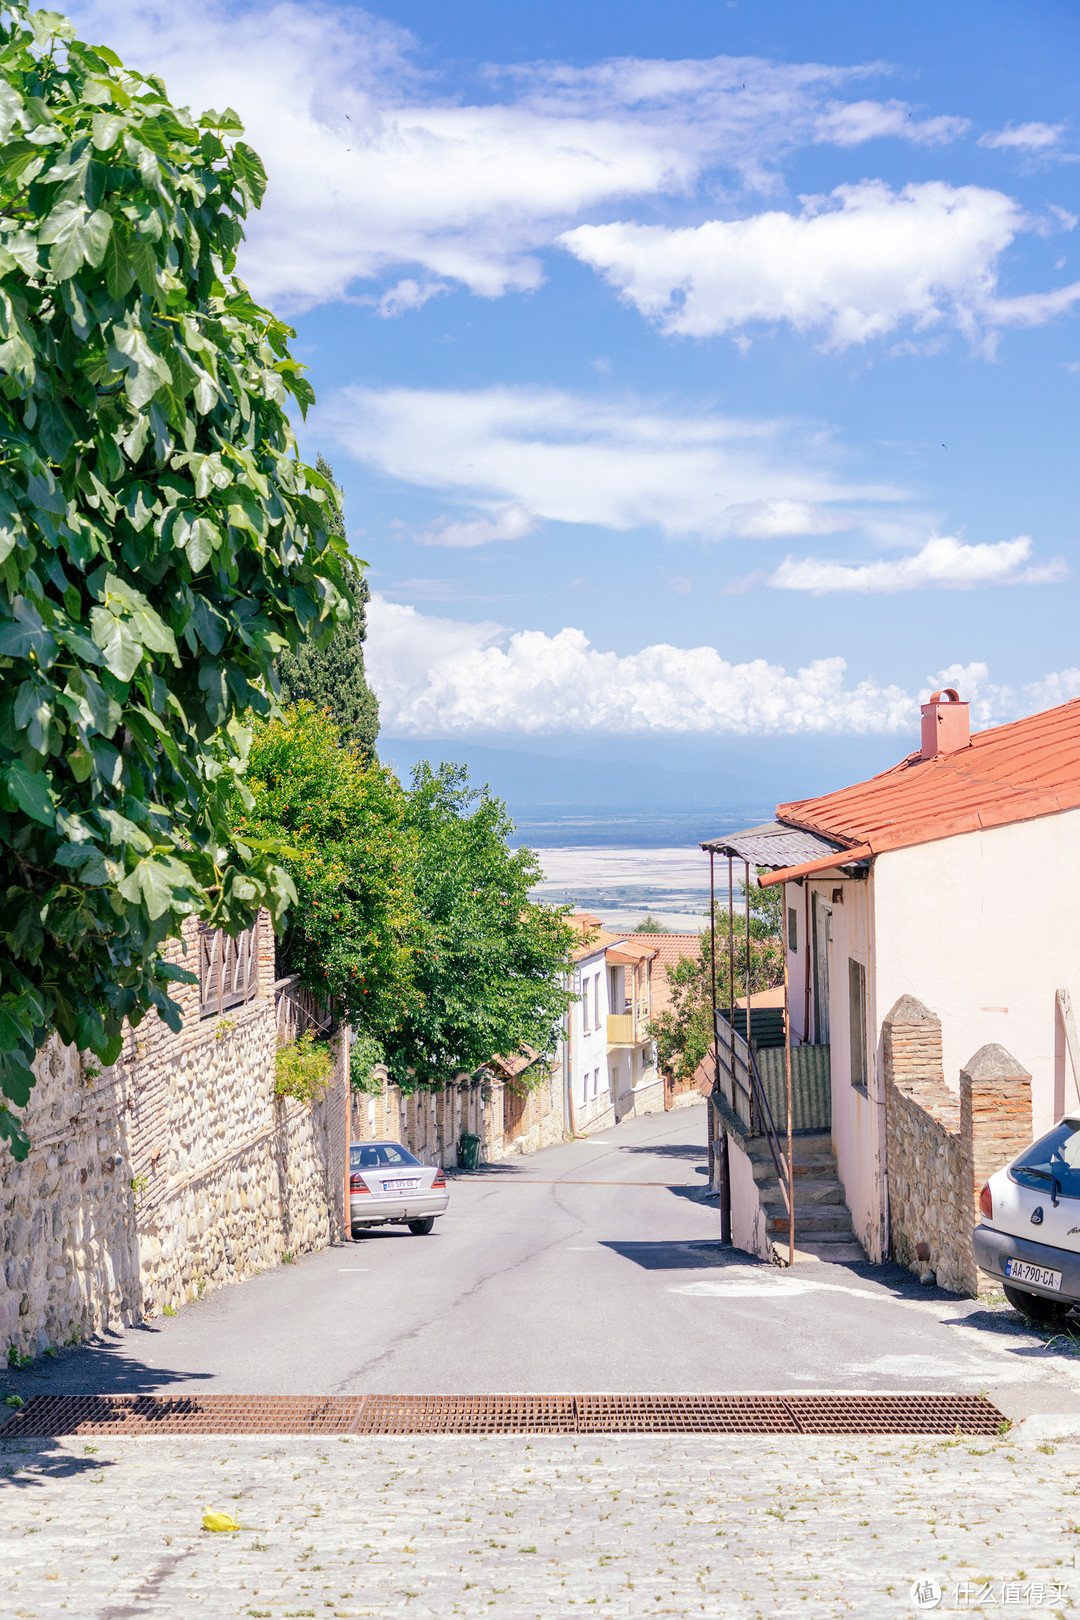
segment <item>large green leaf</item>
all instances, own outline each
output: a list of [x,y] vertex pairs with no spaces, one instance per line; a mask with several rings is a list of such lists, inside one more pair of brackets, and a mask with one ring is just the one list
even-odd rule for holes
[[16,806],[35,822],[47,827],[55,825],[56,801],[48,776],[43,773],[33,774],[20,762],[15,761],[8,765],[4,773],[4,780],[8,793]]
[[302,369],[287,350],[292,333],[232,276],[246,212],[262,195],[263,171],[232,112],[195,118],[169,106],[160,82],[123,67],[114,52],[79,41],[67,20],[13,0],[0,11],[0,348],[5,440],[0,466],[0,857],[7,887],[0,886],[0,1077],[0,1133],[17,1156],[28,1147],[15,1113],[30,1094],[33,1058],[53,1028],[109,1063],[119,1054],[124,1016],[136,1023],[150,1008],[176,1023],[160,950],[193,912],[234,930],[249,925],[261,903],[279,917],[294,895],[273,842],[248,841],[233,818],[253,802],[244,787],[247,706],[267,707],[279,649],[296,643],[313,615],[334,614],[341,594],[342,554],[323,534],[322,480],[302,465],[271,365],[290,387]]

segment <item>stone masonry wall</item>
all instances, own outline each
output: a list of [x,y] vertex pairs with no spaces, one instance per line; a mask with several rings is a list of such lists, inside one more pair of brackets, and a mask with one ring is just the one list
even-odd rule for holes
[[[985,1178],[1009,1161],[1031,1138],[1030,1078],[1001,1046],[983,1047],[961,1073],[960,1095],[946,1087],[942,1070],[940,1021],[914,997],[905,995],[893,1007],[883,1023],[890,1233],[893,1255],[902,1264],[919,1272],[932,1269],[940,1286],[963,1294],[978,1294],[981,1276],[972,1258],[971,1237],[977,1218],[977,1197]],[[929,1258],[919,1259],[916,1248],[927,1244]]]
[[[321,1247],[340,1234],[344,1203],[344,1127],[348,1080],[346,1044],[339,1040],[337,1068],[327,1098],[312,1107],[274,1096],[277,1033],[273,937],[269,917],[260,917],[257,995],[223,1014],[200,1017],[198,986],[174,987],[183,1011],[182,1030],[174,1034],[153,1014],[127,1034],[118,1064],[101,1073],[54,1039],[35,1061],[39,1079],[24,1118],[33,1147],[22,1166],[1,1149],[2,1215],[0,1226],[0,1349],[29,1354],[169,1310],[211,1288],[280,1263],[284,1254]],[[193,967],[197,961],[196,923],[169,949],[172,959]]]

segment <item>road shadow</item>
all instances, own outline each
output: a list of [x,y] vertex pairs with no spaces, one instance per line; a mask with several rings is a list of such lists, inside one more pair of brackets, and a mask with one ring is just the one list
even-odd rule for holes
[[511,1177],[518,1176],[527,1173],[529,1167],[525,1164],[503,1161],[481,1165],[475,1170],[468,1170],[458,1167],[445,1167],[444,1174],[448,1180],[461,1181]]
[[[113,1460],[97,1458],[93,1455],[74,1456],[56,1441],[37,1438],[4,1442],[0,1427],[0,1491],[42,1488],[57,1480],[99,1474],[113,1466]],[[90,1453],[96,1452],[98,1448],[92,1441],[76,1441],[73,1437],[72,1444],[84,1445]]]
[[1037,1346],[1017,1344],[1012,1353],[1020,1357],[1040,1357],[1050,1353],[1073,1362],[1080,1358],[1080,1315],[1074,1312],[1056,1322],[1048,1323],[1031,1322],[1021,1313],[1008,1306],[978,1308],[945,1325],[962,1325],[991,1335],[998,1340],[1037,1338],[1040,1342]]
[[638,1242],[605,1240],[601,1245],[646,1270],[655,1271],[714,1269],[728,1270],[743,1267],[758,1267],[762,1264],[752,1256],[716,1240],[660,1241],[644,1241]]
[[618,1146],[619,1153],[637,1154],[673,1158],[683,1160],[688,1159],[705,1160],[709,1152],[706,1145],[687,1143],[685,1144],[636,1145]]
[[709,1206],[718,1211],[719,1203],[718,1195],[710,1192],[708,1186],[701,1183],[690,1183],[686,1184],[667,1184],[672,1194],[685,1200]]
[[[54,1357],[38,1357],[28,1368],[7,1368],[0,1377],[3,1395],[16,1394],[26,1403],[38,1395],[93,1394],[102,1395],[153,1393],[167,1390],[170,1385],[208,1379],[213,1374],[149,1366],[137,1354],[140,1339],[155,1338],[164,1331],[161,1327],[144,1323],[126,1330],[124,1335],[108,1335],[58,1351]],[[10,1409],[0,1405],[0,1412],[6,1416]],[[0,1442],[4,1431],[0,1426]]]

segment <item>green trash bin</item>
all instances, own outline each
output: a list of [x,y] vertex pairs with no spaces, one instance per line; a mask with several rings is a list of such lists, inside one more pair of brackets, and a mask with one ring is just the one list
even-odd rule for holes
[[471,1172],[478,1168],[481,1142],[481,1138],[477,1134],[466,1133],[460,1138],[458,1146],[458,1167]]

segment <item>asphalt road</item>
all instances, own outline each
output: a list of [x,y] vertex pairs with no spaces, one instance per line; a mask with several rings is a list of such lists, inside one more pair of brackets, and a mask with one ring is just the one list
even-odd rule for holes
[[600,1135],[452,1179],[450,1210],[428,1238],[385,1229],[215,1292],[177,1314],[5,1376],[5,1387],[20,1394],[202,1389],[247,1394],[387,1392],[891,1390],[985,1392],[1010,1416],[1080,1409],[1080,1339],[1062,1338],[1049,1347],[1007,1311],[926,1289],[899,1267],[807,1262],[782,1271],[719,1244],[716,1204],[703,1198],[706,1170],[704,1106],[624,1122]]

